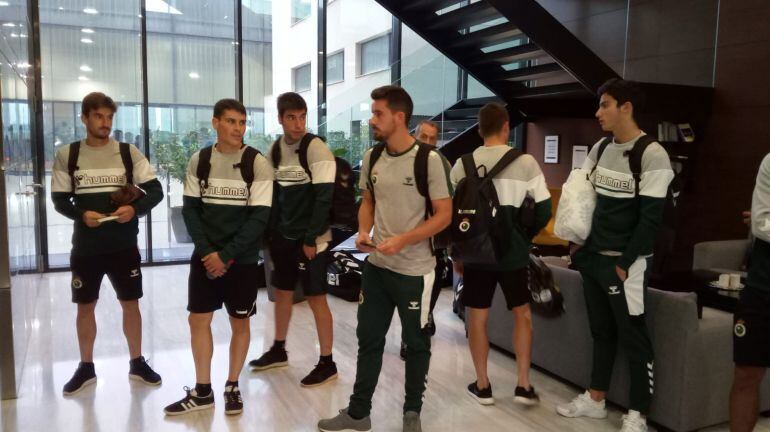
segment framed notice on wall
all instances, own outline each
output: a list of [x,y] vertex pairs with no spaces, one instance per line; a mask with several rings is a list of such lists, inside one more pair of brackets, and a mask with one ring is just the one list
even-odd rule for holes
[[544,159],[544,163],[549,164],[559,164],[559,135],[546,135],[545,138]]
[[583,165],[586,158],[589,150],[589,146],[577,145],[572,148],[573,152],[572,153],[572,169],[581,168]]

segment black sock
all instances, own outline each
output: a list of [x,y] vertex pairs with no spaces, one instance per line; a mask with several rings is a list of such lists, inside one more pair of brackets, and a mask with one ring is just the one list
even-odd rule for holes
[[81,368],[90,373],[95,374],[95,366],[93,362],[84,362],[80,361],[79,368]]
[[285,350],[285,340],[275,340],[274,343],[273,348],[278,349]]
[[204,397],[210,395],[212,391],[211,384],[204,384],[196,383],[195,389],[198,396],[199,397]]
[[333,363],[332,354],[330,354],[326,356],[321,355],[319,358],[319,363],[322,364],[329,364]]
[[354,415],[350,413],[349,408],[348,410],[348,414],[352,419],[356,420],[360,420],[364,418],[365,417],[354,416]]
[[143,359],[143,357],[141,356],[135,358],[130,360],[130,365],[135,365],[133,364],[140,363]]
[[225,387],[227,388],[227,387],[231,386],[234,388],[239,386],[237,379],[236,381],[226,381]]

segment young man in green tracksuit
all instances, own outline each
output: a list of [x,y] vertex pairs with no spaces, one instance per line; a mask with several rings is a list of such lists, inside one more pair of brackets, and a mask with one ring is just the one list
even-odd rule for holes
[[592,230],[584,246],[573,254],[573,263],[581,272],[590,325],[594,344],[591,383],[589,390],[575,398],[572,402],[557,407],[558,414],[568,417],[606,418],[605,399],[609,386],[618,343],[629,360],[630,383],[630,400],[629,413],[623,417],[622,432],[641,432],[647,430],[646,422],[654,387],[654,353],[645,322],[645,297],[648,271],[669,185],[674,176],[667,152],[659,143],[651,142],[642,154],[640,180],[637,184],[630,166],[630,151],[645,134],[639,128],[634,116],[641,107],[644,95],[634,83],[614,78],[598,89],[600,103],[596,115],[603,130],[612,133],[614,138],[599,159],[599,143],[590,151],[583,168],[592,172],[591,179],[597,193],[597,202],[592,221]]
[[[328,245],[332,238],[329,221],[336,173],[336,164],[333,154],[321,139],[307,134],[306,125],[307,104],[299,94],[289,92],[278,96],[277,103],[279,118],[284,134],[271,148],[268,156],[275,170],[276,201],[273,210],[277,226],[272,228],[269,242],[270,258],[273,265],[270,282],[275,289],[275,337],[273,346],[258,359],[248,362],[252,371],[259,371],[288,365],[288,357],[285,344],[292,312],[295,285],[300,281],[306,298],[315,318],[320,348],[320,359],[315,368],[301,381],[301,385],[307,387],[318,386],[337,377],[337,368],[332,358],[333,320],[326,298],[326,276],[328,256]],[[303,140],[308,140],[306,152],[307,171],[303,165],[300,153]]]
[[215,104],[212,124],[217,133],[217,143],[195,153],[189,162],[183,197],[183,215],[187,229],[195,245],[190,263],[188,305],[191,342],[196,374],[196,386],[192,389],[185,388],[187,393],[184,398],[166,407],[163,411],[168,415],[178,415],[214,407],[214,397],[210,379],[213,350],[211,327],[214,312],[224,304],[228,312],[231,330],[229,369],[224,395],[226,414],[240,414],[243,406],[238,381],[248,350],[250,339],[249,318],[256,313],[258,262],[262,236],[268,223],[273,192],[273,169],[261,154],[243,143],[247,117],[245,107],[236,99],[222,99]]
[[[476,380],[468,386],[468,391],[480,404],[489,405],[494,403],[491,386],[487,373],[487,364],[489,345],[486,329],[494,292],[498,284],[514,317],[513,345],[518,369],[518,383],[513,401],[527,405],[534,405],[540,400],[529,380],[532,345],[532,319],[529,305],[528,270],[531,240],[548,222],[551,216],[551,200],[544,176],[536,160],[531,155],[523,154],[505,168],[492,180],[500,202],[497,218],[511,221],[508,232],[503,236],[507,241],[502,247],[506,252],[495,266],[455,264],[456,269],[462,271],[464,283],[461,300],[462,304],[469,308],[468,327],[469,346],[476,371]],[[508,145],[510,131],[508,113],[501,104],[491,103],[482,107],[479,113],[479,132],[484,140],[484,145],[476,149],[472,155],[476,167],[484,166],[490,171],[511,149]],[[528,231],[519,226],[519,210],[527,195],[535,199],[535,225]],[[465,176],[466,171],[462,159],[458,159],[451,172],[452,183],[456,186]]]
[[751,432],[758,421],[760,386],[770,365],[770,153],[764,157],[760,166],[752,199],[752,205],[749,217],[754,241],[746,286],[737,305],[734,317],[734,354],[735,370],[730,405],[730,432]]
[[[370,414],[373,396],[381,368],[386,335],[391,323],[394,309],[398,309],[404,339],[408,347],[403,425],[404,432],[421,432],[420,413],[430,358],[430,336],[423,331],[427,323],[436,262],[432,252],[429,239],[448,226],[451,219],[451,187],[448,167],[441,156],[432,149],[428,154],[427,178],[428,190],[434,213],[426,219],[426,198],[418,192],[414,166],[420,144],[410,135],[407,127],[413,108],[412,100],[405,90],[396,86],[383,86],[372,91],[372,116],[370,124],[376,140],[387,143],[370,170],[371,149],[364,156],[360,182],[363,198],[359,213],[359,232],[356,242],[358,249],[370,253],[362,275],[362,289],[358,313],[357,335],[359,343],[356,380],[348,407],[340,411],[338,416],[320,421],[318,426],[321,431],[369,431],[371,427]],[[374,236],[369,238],[373,226]]]
[[[73,395],[96,381],[93,352],[97,329],[95,311],[101,283],[106,274],[110,280],[123,310],[123,326],[131,358],[129,374],[130,379],[152,385],[161,385],[161,377],[151,369],[141,354],[142,323],[138,300],[143,296],[140,252],[137,247],[138,217],[145,215],[163,199],[162,188],[150,163],[135,146],[119,142],[110,138],[113,119],[118,107],[111,98],[102,93],[89,93],[83,100],[81,118],[88,134],[84,140],[64,146],[57,151],[54,163],[51,188],[54,207],[58,212],[75,221],[70,262],[72,274],[72,301],[78,305],[76,323],[81,362],[73,376],[64,386],[63,395]],[[116,205],[110,196],[132,182],[146,193],[129,204]],[[115,220],[105,220],[109,215]]]

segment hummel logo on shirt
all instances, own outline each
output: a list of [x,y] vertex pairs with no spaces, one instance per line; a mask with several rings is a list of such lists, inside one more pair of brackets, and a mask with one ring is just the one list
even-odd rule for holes
[[609,289],[609,294],[612,295],[620,294],[620,291],[617,286],[610,286]]
[[419,302],[415,301],[411,301],[408,309],[413,310],[418,310],[419,308]]

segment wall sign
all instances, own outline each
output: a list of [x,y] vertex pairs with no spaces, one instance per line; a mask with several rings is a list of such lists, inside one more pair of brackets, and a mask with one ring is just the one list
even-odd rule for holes
[[546,135],[545,138],[544,163],[549,164],[559,164],[559,135]]

